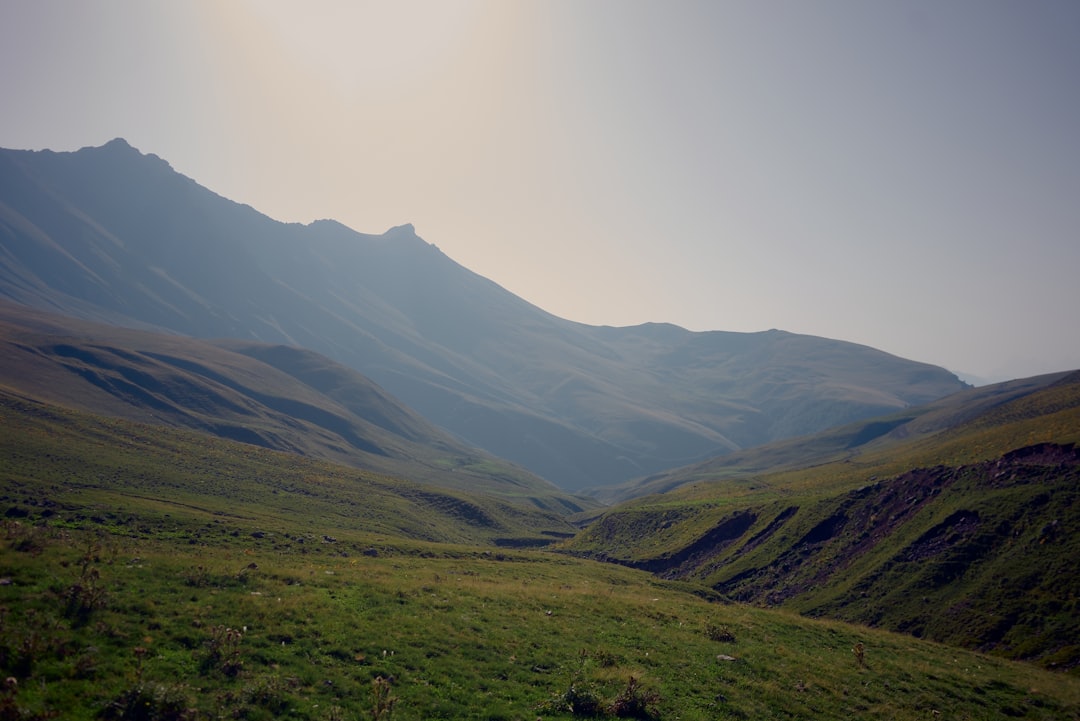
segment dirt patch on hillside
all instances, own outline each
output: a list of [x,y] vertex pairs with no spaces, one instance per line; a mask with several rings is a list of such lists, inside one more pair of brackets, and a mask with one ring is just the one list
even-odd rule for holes
[[[771,559],[767,565],[745,570],[713,588],[737,600],[776,605],[832,582],[846,572],[856,561],[885,542],[890,542],[903,527],[924,511],[930,511],[937,500],[949,494],[949,489],[958,482],[987,488],[1034,483],[1058,477],[1080,465],[1080,451],[1075,446],[1046,443],[1018,449],[992,461],[966,466],[940,466],[912,470],[892,478],[879,480],[848,494],[835,505],[834,510],[817,523],[786,550]],[[949,553],[966,558],[980,556],[989,550],[981,547],[964,550],[980,532],[981,519],[975,510],[962,509],[954,512],[921,535],[893,558],[900,563],[926,561]],[[949,573],[933,580],[944,584],[964,569],[948,563]]]
[[799,510],[799,506],[790,506],[785,509],[779,514],[761,531],[756,534],[738,549],[738,555],[743,555],[753,550],[767,540],[773,535]]
[[757,520],[756,514],[748,511],[735,514],[725,519],[696,541],[675,554],[641,563],[639,567],[657,574],[666,579],[681,578],[707,562],[712,557],[723,552],[726,548],[743,536]]
[[924,561],[940,554],[971,538],[979,526],[980,520],[978,513],[972,511],[962,510],[954,513],[941,523],[933,527],[913,544],[907,548],[902,557],[907,561]]

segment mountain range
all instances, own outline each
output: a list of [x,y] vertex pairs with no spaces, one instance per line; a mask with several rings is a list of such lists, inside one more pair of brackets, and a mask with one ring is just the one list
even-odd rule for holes
[[[424,717],[461,717],[460,698],[431,691],[446,673],[471,673],[448,683],[488,705],[494,686],[507,698],[469,717],[514,718],[529,713],[615,712],[628,690],[607,706],[582,706],[586,676],[660,684],[670,717],[854,717],[1076,717],[1080,527],[1080,370],[972,388],[942,369],[850,343],[772,330],[759,333],[693,332],[668,324],[597,328],[556,318],[457,264],[405,225],[375,236],[333,223],[283,224],[213,193],[120,140],[72,153],[0,151],[0,495],[5,543],[0,544],[0,600],[13,612],[0,637],[0,670],[20,683],[0,691],[0,708],[19,718],[52,718],[54,708],[79,708],[83,718],[164,716],[168,693],[142,685],[144,657],[149,676],[182,680],[173,691],[189,711],[201,703],[237,717],[275,717],[312,703],[364,705],[344,689],[356,679],[386,681]],[[229,629],[250,639],[225,660],[205,653]],[[566,677],[570,686],[549,705],[532,699]],[[1062,671],[1060,681],[991,655]],[[644,706],[632,717],[660,718]]]
[[[242,341],[310,350],[368,377],[395,398],[466,443],[518,465],[568,491],[607,486],[731,452],[922,404],[966,388],[950,371],[851,343],[773,330],[756,333],[694,332],[663,323],[621,328],[589,326],[557,318],[459,265],[403,224],[380,235],[361,234],[329,219],[305,225],[280,222],[219,196],[172,169],[167,162],[118,140],[73,152],[0,150],[0,297],[22,305],[107,324],[206,339],[234,338],[233,350],[243,352]],[[286,351],[249,350],[250,355],[284,358]]]

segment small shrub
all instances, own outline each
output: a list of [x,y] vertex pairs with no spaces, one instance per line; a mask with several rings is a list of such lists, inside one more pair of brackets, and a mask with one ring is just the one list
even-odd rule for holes
[[238,689],[226,691],[217,697],[219,709],[232,718],[262,717],[258,710],[274,718],[287,715],[290,709],[290,702],[286,689],[286,682],[275,676],[265,676],[246,683]]
[[391,681],[381,676],[377,676],[372,682],[372,703],[371,718],[375,721],[381,721],[384,719],[389,719],[398,700],[396,696],[392,695],[391,688]]
[[13,677],[8,677],[0,687],[0,721],[14,721],[24,718],[21,709],[17,706],[15,698],[18,690],[18,681]]
[[860,668],[865,668],[865,645],[861,642],[857,642],[852,649],[852,651]]
[[220,625],[211,628],[211,636],[207,643],[208,654],[204,662],[204,670],[216,669],[228,676],[235,676],[240,672],[243,663],[240,654],[240,644],[243,637],[242,631]]
[[725,625],[715,625],[710,623],[706,625],[705,631],[706,635],[710,640],[719,642],[736,643],[736,638],[733,632]]
[[79,579],[68,588],[64,594],[65,606],[65,615],[77,623],[84,623],[94,610],[104,608],[106,604],[107,594],[98,569],[87,564],[83,564]]
[[133,653],[136,659],[136,679],[141,681],[143,670],[143,663],[148,653],[148,649],[142,646],[138,646],[133,649]]
[[184,582],[189,586],[198,588],[207,587],[210,583],[210,575],[208,569],[201,565],[188,568],[183,574]]
[[76,658],[73,664],[71,673],[73,678],[78,679],[91,679],[95,677],[98,671],[99,654],[97,648],[93,646],[89,646],[82,651]]
[[116,697],[101,713],[102,718],[120,721],[186,721],[195,717],[195,713],[189,706],[188,700],[182,689],[161,684],[145,683],[140,681],[135,686]]
[[610,705],[609,712],[614,716],[621,718],[629,718],[649,720],[659,718],[656,706],[660,700],[659,694],[655,691],[643,688],[636,677],[631,676],[625,688]]
[[29,554],[34,557],[41,555],[46,547],[46,539],[44,530],[39,527],[25,525],[17,521],[5,523],[4,532],[5,538],[10,541],[10,548],[16,552]]
[[543,713],[556,714],[569,713],[575,716],[584,717],[597,717],[602,715],[604,711],[604,704],[591,686],[581,680],[575,679],[564,692],[539,705],[537,709]]
[[603,702],[592,686],[585,681],[585,665],[590,655],[588,649],[582,649],[578,655],[578,667],[573,674],[566,690],[538,706],[538,710],[545,713],[556,714],[569,713],[576,716],[587,717],[596,717],[602,715],[604,708]]
[[258,569],[257,563],[251,562],[239,570],[236,574],[236,580],[243,584],[248,583],[250,572]]
[[15,649],[10,669],[16,676],[27,678],[31,676],[35,665],[44,655],[47,649],[47,639],[35,629],[30,629],[22,635]]
[[591,653],[585,648],[579,654],[579,666],[565,691],[538,705],[537,710],[543,713],[556,714],[568,713],[578,717],[599,717],[612,716],[621,718],[654,719],[658,718],[656,707],[660,697],[658,693],[643,688],[637,678],[631,676],[622,692],[607,704],[585,678],[585,661],[591,657],[610,662],[614,666],[617,660],[612,654]]
[[607,651],[598,651],[592,652],[591,656],[599,667],[604,668],[612,668],[619,665],[621,659],[616,655]]

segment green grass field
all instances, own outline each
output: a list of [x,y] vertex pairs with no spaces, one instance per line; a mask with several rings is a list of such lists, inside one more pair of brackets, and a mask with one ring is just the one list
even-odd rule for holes
[[608,717],[667,719],[915,719],[1080,718],[1080,678],[885,632],[726,602],[701,584],[662,581],[644,572],[572,557],[534,544],[560,537],[565,521],[501,499],[461,495],[189,433],[97,418],[8,398],[4,401],[0,439],[0,665],[0,719],[512,719]]
[[1076,718],[1080,713],[1080,680],[897,635],[703,599],[691,588],[660,582],[641,572],[537,551],[503,551],[474,547],[415,543],[369,546],[364,535],[343,533],[337,544],[310,542],[282,551],[284,532],[253,537],[214,533],[215,520],[188,529],[206,541],[183,544],[158,540],[146,527],[127,535],[6,520],[0,559],[1,663],[10,680],[0,710],[2,718],[89,718],[507,719],[568,718],[594,713],[658,719],[773,718]]

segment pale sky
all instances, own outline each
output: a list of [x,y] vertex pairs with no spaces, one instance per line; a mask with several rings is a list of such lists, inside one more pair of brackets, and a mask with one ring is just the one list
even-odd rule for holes
[[378,233],[407,221],[451,258],[559,317],[602,326],[665,320],[695,330],[757,331],[775,328],[857,342],[962,373],[995,380],[1080,367],[1080,2],[1039,0],[708,0],[704,2],[568,0],[312,1],[0,0],[0,147],[69,150],[122,137],[214,191],[286,222],[332,217],[361,232]]

